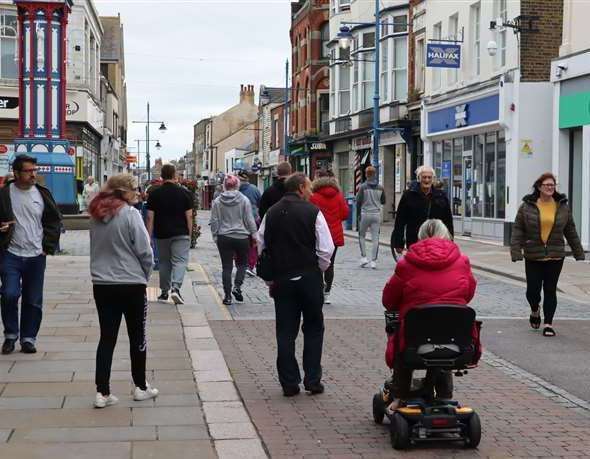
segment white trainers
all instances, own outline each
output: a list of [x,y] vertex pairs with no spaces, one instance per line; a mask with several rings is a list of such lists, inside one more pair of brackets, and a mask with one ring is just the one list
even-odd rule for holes
[[118,399],[117,397],[111,394],[107,396],[105,396],[101,393],[97,393],[96,396],[94,404],[95,408],[103,408],[117,404],[119,400]]
[[377,267],[377,265],[375,261],[371,261],[370,264],[370,268],[372,269],[376,269]]
[[246,274],[250,276],[251,277],[255,277],[256,275],[256,274],[253,269],[249,268],[246,269]]
[[362,257],[360,261],[360,266],[362,267],[366,267],[368,263],[369,265],[369,261],[366,257]]
[[324,295],[324,304],[331,304],[330,297],[330,292],[325,292]]
[[133,400],[138,401],[143,401],[147,400],[152,399],[158,396],[159,392],[157,388],[152,387],[148,384],[146,384],[146,390],[143,390],[138,387],[135,388]]

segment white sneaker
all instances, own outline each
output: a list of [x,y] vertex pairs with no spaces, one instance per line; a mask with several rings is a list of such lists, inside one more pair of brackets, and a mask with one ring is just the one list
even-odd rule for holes
[[103,408],[117,404],[119,400],[118,399],[117,397],[111,394],[105,397],[103,394],[97,392],[94,404],[95,408]]
[[330,292],[325,292],[324,295],[324,304],[331,304],[330,297]]
[[375,261],[371,261],[370,264],[370,268],[372,269],[376,269],[377,267],[377,265]]
[[362,267],[366,267],[368,263],[369,265],[369,261],[366,257],[362,257],[360,261],[360,266]]
[[152,387],[148,384],[146,384],[146,390],[143,390],[138,387],[135,388],[133,400],[138,401],[143,401],[147,400],[152,399],[158,396],[159,392],[157,388]]
[[252,270],[254,269],[248,268],[246,270],[246,274],[250,276],[251,277],[255,277],[256,275],[256,273]]
[[175,305],[180,305],[184,304],[184,300],[181,295],[178,289],[172,289],[170,294],[170,298],[171,298]]

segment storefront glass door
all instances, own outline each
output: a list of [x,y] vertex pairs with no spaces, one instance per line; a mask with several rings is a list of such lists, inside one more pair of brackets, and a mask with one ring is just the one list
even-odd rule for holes
[[463,231],[465,235],[470,235],[472,230],[472,188],[473,184],[472,177],[472,173],[473,163],[472,156],[465,156],[463,159],[463,174],[464,208]]
[[576,228],[581,232],[582,212],[582,193],[583,189],[582,182],[582,174],[583,170],[582,163],[582,146],[583,142],[582,133],[582,129],[572,129],[570,133],[569,184],[569,188],[568,192],[570,200],[570,204]]

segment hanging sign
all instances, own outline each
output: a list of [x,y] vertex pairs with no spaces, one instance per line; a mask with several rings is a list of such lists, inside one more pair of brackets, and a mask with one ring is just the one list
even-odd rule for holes
[[434,43],[430,44],[427,44],[426,65],[427,67],[438,68],[453,68],[457,69],[460,68],[461,58],[461,45],[457,44],[449,44]]

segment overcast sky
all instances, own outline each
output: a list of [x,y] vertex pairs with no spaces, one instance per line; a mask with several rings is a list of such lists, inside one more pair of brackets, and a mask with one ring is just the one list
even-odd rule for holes
[[[163,134],[152,124],[151,138],[160,140],[163,147],[158,153],[151,145],[150,151],[152,160],[159,156],[167,160],[180,158],[192,146],[192,126],[202,118],[220,113],[239,102],[239,84],[254,84],[257,91],[260,84],[284,87],[284,64],[289,55],[290,0],[93,0],[101,16],[121,14],[125,35],[126,80],[128,91],[129,128],[128,141],[129,147],[137,147],[136,139],[145,139],[145,127],[130,121],[146,119],[146,102],[150,102],[152,120],[165,121],[169,131]],[[140,151],[146,151],[144,142]],[[142,153],[141,158],[143,165],[145,157]]]

